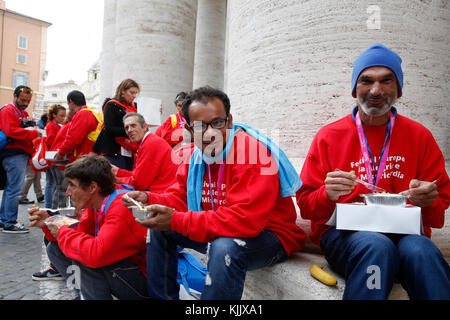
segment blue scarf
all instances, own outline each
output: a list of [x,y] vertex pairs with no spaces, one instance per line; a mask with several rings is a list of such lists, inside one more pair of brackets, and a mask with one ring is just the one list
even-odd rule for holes
[[209,164],[220,161],[225,160],[230,151],[233,144],[236,128],[240,128],[246,131],[246,133],[253,137],[263,144],[269,151],[276,162],[278,167],[278,172],[280,183],[280,189],[282,197],[288,197],[292,195],[301,187],[302,183],[295,169],[283,151],[266,136],[249,126],[242,124],[235,123],[229,131],[228,139],[225,148],[222,153],[212,158],[203,154],[201,150],[196,147],[191,157],[187,182],[187,198],[188,210],[197,211],[202,211],[201,200],[203,188],[203,182],[205,170],[205,163]]

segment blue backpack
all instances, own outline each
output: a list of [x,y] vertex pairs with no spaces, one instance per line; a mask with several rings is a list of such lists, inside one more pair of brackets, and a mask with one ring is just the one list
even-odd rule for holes
[[[178,284],[182,285],[188,294],[197,299],[198,299],[203,289],[207,272],[207,268],[192,254],[187,252],[182,252],[183,248],[178,246],[178,265],[177,280]],[[105,206],[105,215],[111,203],[119,194],[127,192],[134,189],[133,187],[126,185],[120,185],[123,187],[127,188],[127,190],[121,189],[116,189],[110,196]]]

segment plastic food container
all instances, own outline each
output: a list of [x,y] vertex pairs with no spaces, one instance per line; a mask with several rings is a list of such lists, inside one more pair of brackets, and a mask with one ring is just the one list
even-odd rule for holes
[[405,207],[406,205],[407,200],[409,196],[405,195],[389,193],[372,193],[368,194],[361,194],[360,196],[364,198],[366,205],[379,205],[394,206],[398,206]]
[[149,211],[148,211],[145,206],[145,209],[141,209],[136,206],[133,206],[129,207],[132,211],[134,217],[138,219],[143,220],[148,217],[152,217],[156,215],[156,213]]
[[76,216],[75,209],[74,207],[69,207],[71,208],[61,208],[57,209],[60,214],[62,215],[69,216],[71,217]]
[[79,222],[80,221],[66,216],[64,215],[55,215],[46,219],[44,222],[47,225],[49,225],[49,223],[58,222],[63,224],[64,225],[70,226],[71,225]]

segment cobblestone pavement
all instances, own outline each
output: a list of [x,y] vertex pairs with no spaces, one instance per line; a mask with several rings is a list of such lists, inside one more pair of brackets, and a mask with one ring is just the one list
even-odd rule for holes
[[[32,274],[38,271],[45,270],[49,264],[43,241],[43,232],[38,228],[30,228],[30,232],[25,234],[11,234],[5,233],[0,230],[0,300],[71,300],[75,298],[74,291],[67,288],[65,281],[35,281],[31,279]],[[18,221],[26,226],[29,225],[27,209],[32,205],[19,205]],[[31,187],[28,198],[32,200],[37,200]],[[39,207],[43,207],[43,203],[39,203]],[[2,192],[0,192],[0,200],[2,196]],[[45,187],[45,182],[41,185]]]

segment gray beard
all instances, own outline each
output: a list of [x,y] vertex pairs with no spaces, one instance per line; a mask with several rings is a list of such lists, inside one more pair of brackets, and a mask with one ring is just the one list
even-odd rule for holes
[[394,104],[396,100],[394,99],[391,104],[387,103],[385,104],[383,108],[372,108],[368,107],[366,102],[362,101],[362,100],[359,96],[357,99],[358,103],[362,110],[366,115],[373,116],[379,116],[383,115],[388,112],[389,112],[391,108]]

